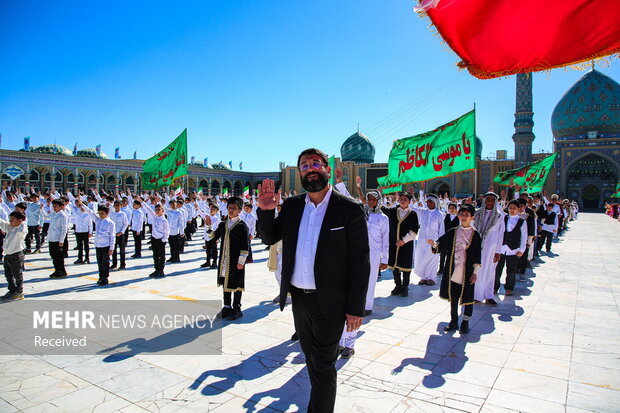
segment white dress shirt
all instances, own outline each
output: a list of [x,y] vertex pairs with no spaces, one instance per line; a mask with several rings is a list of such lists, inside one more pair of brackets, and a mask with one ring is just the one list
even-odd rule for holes
[[296,251],[294,271],[292,276],[291,283],[294,287],[305,289],[316,289],[314,269],[316,251],[321,228],[325,214],[333,189],[330,187],[322,201],[316,206],[312,202],[308,194],[306,195],[304,211],[300,223]]
[[143,225],[144,221],[144,213],[140,208],[136,209],[134,208],[132,212],[132,216],[130,222],[130,228],[132,231],[141,232],[142,230]]
[[118,212],[114,211],[110,211],[110,219],[114,222],[115,226],[115,234],[118,233],[124,233],[127,228],[129,224],[127,217],[127,216],[122,210]]
[[90,216],[96,224],[95,247],[98,248],[102,248],[107,247],[110,251],[114,250],[116,231],[114,222],[109,217],[102,219],[93,212],[89,210],[90,212]]
[[19,226],[15,227],[11,226],[9,221],[0,218],[0,230],[6,233],[3,246],[5,255],[9,255],[21,252],[25,249],[25,238],[28,232],[28,228],[26,222],[22,222]]
[[249,236],[255,236],[256,224],[256,218],[250,213],[243,211],[240,215],[241,219],[245,222],[248,227],[248,232]]
[[71,205],[74,212],[72,215],[72,219],[75,226],[75,233],[92,233],[92,220],[90,214],[92,211],[86,206],[84,206],[85,211],[83,212],[76,206]]
[[166,214],[168,219],[170,230],[170,235],[178,235],[183,234],[186,224],[183,213],[178,209],[170,209],[170,208],[166,210]]
[[143,206],[142,208],[146,213],[151,221],[152,225],[152,237],[160,240],[167,243],[170,232],[170,227],[167,219],[163,215],[159,216],[152,210],[150,206]]
[[50,225],[48,231],[48,242],[55,242],[64,243],[67,234],[69,223],[69,217],[62,209],[59,213],[52,210],[50,216]]

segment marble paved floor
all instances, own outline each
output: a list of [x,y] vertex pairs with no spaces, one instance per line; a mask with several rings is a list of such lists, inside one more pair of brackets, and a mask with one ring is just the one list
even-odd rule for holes
[[[365,320],[356,345],[356,354],[351,360],[338,360],[337,412],[577,412],[616,412],[620,403],[620,328],[620,285],[620,224],[603,215],[582,213],[564,237],[553,245],[553,255],[543,255],[511,298],[499,293],[499,307],[475,306],[471,332],[464,336],[442,332],[449,315],[447,303],[437,297],[437,287],[412,286],[409,298],[391,297],[391,272],[384,272],[376,290],[375,312]],[[286,412],[305,411],[310,386],[299,344],[288,341],[294,330],[290,305],[281,313],[272,301],[278,292],[273,274],[266,269],[266,252],[257,242],[254,246],[255,263],[248,265],[243,303],[244,317],[223,327],[223,355],[211,356],[180,356],[139,354],[121,361],[104,360],[105,356],[0,356],[0,412],[160,411],[165,412]],[[96,287],[96,265],[68,266],[70,278],[58,280],[47,279],[51,264],[47,254],[27,256],[25,294],[27,300],[46,299],[70,300],[93,299],[220,299],[222,291],[215,286],[215,270],[198,269],[204,254],[197,239],[183,256],[184,263],[167,266],[168,278],[154,280],[145,276],[152,271],[150,252],[140,259],[129,259],[127,271],[111,273],[114,284],[104,288]],[[75,261],[75,250],[66,263]]]

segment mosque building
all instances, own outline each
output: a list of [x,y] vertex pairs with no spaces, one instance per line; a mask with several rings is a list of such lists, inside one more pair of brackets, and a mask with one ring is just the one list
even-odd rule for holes
[[[83,149],[73,152],[62,146],[55,144],[48,144],[17,151],[13,150],[0,149],[0,185],[4,184],[28,192],[31,188],[37,191],[47,192],[53,187],[60,192],[96,189],[102,189],[109,193],[119,190],[129,189],[137,193],[141,188],[141,173],[144,160],[134,159],[111,159],[104,153],[95,149]],[[203,163],[194,162],[189,164],[187,177],[176,178],[171,188],[183,187],[187,192],[202,188],[204,193],[216,195],[226,190],[229,194],[242,195],[244,187],[249,186],[252,190],[264,179],[280,180],[279,171],[258,173],[235,170],[221,163],[216,163],[204,167]]]
[[[557,193],[563,197],[578,201],[581,207],[587,209],[600,209],[613,192],[620,175],[620,84],[596,69],[592,69],[580,78],[565,94],[556,105],[552,115],[551,128],[554,151],[558,153],[554,167],[544,187],[548,194]],[[498,150],[493,158],[482,158],[483,143],[480,137],[476,137],[476,149],[477,167],[475,171],[469,171],[431,180],[426,183],[427,192],[460,196],[484,193],[491,185],[496,192],[506,189],[494,183],[493,178],[500,172],[516,168],[547,157],[551,153],[532,153],[532,145],[535,139],[533,128],[532,74],[518,74],[516,78],[516,102],[513,140],[515,157],[508,159],[507,150]],[[355,194],[355,177],[360,175],[363,191],[377,188],[377,178],[387,175],[387,163],[375,163],[375,148],[367,136],[358,131],[345,140],[336,159],[336,166],[343,169],[343,180],[351,194]],[[295,166],[282,166],[282,190],[302,192],[301,182]],[[405,190],[413,185],[405,185]]]

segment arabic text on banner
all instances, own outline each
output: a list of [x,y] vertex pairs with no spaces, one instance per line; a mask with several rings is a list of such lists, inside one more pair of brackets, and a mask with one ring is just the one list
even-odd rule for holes
[[495,183],[499,183],[501,185],[509,185],[511,180],[514,179],[514,184],[519,185],[522,192],[541,192],[543,188],[558,153],[555,153],[539,161],[531,163],[523,167],[498,173],[494,180]]
[[476,165],[475,153],[475,109],[464,115],[429,132],[394,141],[388,160],[388,173],[389,181],[393,183],[406,183],[419,182],[441,177],[463,171],[475,169]]
[[142,185],[143,189],[150,190],[172,185],[173,179],[188,175],[187,152],[187,129],[185,129],[177,138],[164,149],[144,162],[142,176]]
[[402,189],[402,184],[398,184],[392,183],[388,180],[388,176],[385,176],[377,178],[378,185],[379,183],[379,188],[383,194],[389,194],[397,192],[402,192],[403,188]]

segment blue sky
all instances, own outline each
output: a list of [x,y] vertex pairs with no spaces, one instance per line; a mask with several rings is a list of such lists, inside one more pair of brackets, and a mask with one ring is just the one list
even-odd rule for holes
[[[429,130],[470,110],[477,103],[477,131],[483,142],[483,157],[499,148],[513,151],[515,77],[481,81],[456,68],[458,58],[429,31],[428,22],[414,13],[412,0],[350,0],[328,1],[238,0],[165,2],[161,1],[0,1],[0,128],[2,148],[21,149],[24,136],[31,136],[31,146],[55,142],[66,147],[92,148],[99,144],[110,157],[119,146],[122,158],[130,158],[136,149],[140,159],[148,158],[188,127],[188,152],[198,160],[208,157],[210,163],[233,160],[235,169],[242,160],[245,171],[276,171],[280,160],[294,165],[298,151],[312,145],[339,156],[341,143],[359,127],[376,145],[376,162],[386,161],[392,140]],[[554,105],[583,72],[560,69],[534,75],[535,151],[552,149],[550,118]],[[599,70],[620,82],[620,62]]]

